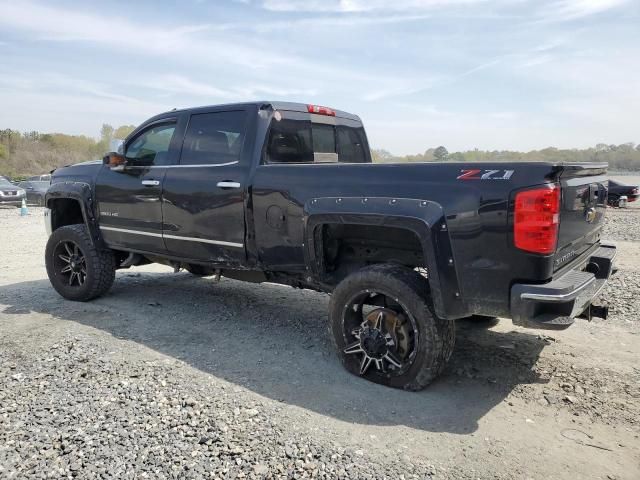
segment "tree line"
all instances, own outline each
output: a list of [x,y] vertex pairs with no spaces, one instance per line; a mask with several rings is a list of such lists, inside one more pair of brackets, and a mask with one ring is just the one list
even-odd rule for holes
[[544,149],[525,152],[501,150],[503,151],[486,151],[477,149],[451,153],[443,146],[428,149],[423,153],[414,155],[396,156],[385,150],[377,149],[372,150],[372,155],[374,162],[384,163],[405,162],[435,162],[440,161],[463,162],[519,162],[534,161],[579,163],[586,162],[601,162],[608,163],[610,170],[633,171],[640,171],[640,144],[626,143],[618,145],[601,143],[587,149],[561,149],[550,147]]
[[[115,128],[108,124],[103,124],[98,138],[81,135],[70,135],[59,133],[21,132],[10,129],[0,130],[0,175],[18,179],[31,175],[46,173],[55,168],[84,161],[102,158],[110,149],[114,139],[124,139],[135,127],[131,125],[123,125]],[[640,170],[640,144],[625,143],[620,145],[608,144],[600,144],[584,149],[559,149],[552,147],[527,152],[511,151],[487,151],[477,149],[451,153],[443,146],[428,149],[423,153],[414,155],[396,156],[383,149],[372,149],[372,161],[380,163],[405,162],[431,162],[440,161],[463,162],[511,162],[534,161],[565,162],[608,162],[610,170],[624,170],[635,171]]]
[[46,173],[55,168],[75,163],[102,158],[109,150],[113,139],[124,139],[135,127],[131,125],[123,125],[116,128],[108,124],[103,124],[99,139],[82,135],[70,135],[59,133],[42,133],[35,131],[25,132],[9,129],[0,130],[0,175],[6,176],[13,179],[21,179],[28,176]]

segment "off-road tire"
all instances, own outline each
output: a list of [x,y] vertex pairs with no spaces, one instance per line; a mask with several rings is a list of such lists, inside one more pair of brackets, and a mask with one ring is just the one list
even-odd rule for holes
[[379,264],[363,268],[351,274],[338,284],[331,296],[329,310],[329,332],[340,359],[347,370],[356,375],[360,376],[358,359],[344,353],[347,341],[343,332],[343,313],[350,299],[360,291],[367,289],[380,292],[397,299],[414,318],[418,329],[418,343],[416,355],[410,367],[401,375],[391,376],[373,369],[367,370],[363,377],[371,381],[391,387],[414,391],[422,390],[441,374],[452,354],[455,342],[455,322],[436,317],[430,294],[428,281],[420,274],[403,266],[392,264]]
[[211,276],[215,274],[215,270],[211,268],[196,264],[190,264],[185,268],[188,272],[196,276],[206,277]]
[[[87,227],[81,223],[58,228],[50,236],[46,246],[45,257],[45,262],[48,276],[53,287],[63,298],[74,301],[88,301],[100,296],[107,292],[113,284],[115,278],[116,262],[113,252],[109,250],[98,249],[93,245]],[[85,258],[87,274],[83,285],[69,286],[60,273],[56,272],[54,257],[57,245],[67,241],[72,241],[78,245]]]

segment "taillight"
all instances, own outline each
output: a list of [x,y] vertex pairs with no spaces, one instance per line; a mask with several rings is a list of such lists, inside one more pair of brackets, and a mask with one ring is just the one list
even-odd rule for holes
[[307,105],[308,112],[311,113],[330,116],[336,116],[335,111],[330,108],[322,106],[308,104],[310,105]]
[[543,187],[526,190],[517,193],[515,197],[514,228],[514,243],[517,248],[530,252],[544,254],[551,254],[556,250],[559,225],[560,199],[560,187],[556,185],[549,185]]

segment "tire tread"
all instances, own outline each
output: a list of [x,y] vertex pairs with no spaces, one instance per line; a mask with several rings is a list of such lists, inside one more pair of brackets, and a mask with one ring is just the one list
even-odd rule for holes
[[[455,322],[441,319],[436,316],[431,297],[428,281],[417,272],[401,265],[385,263],[387,264],[377,264],[365,267],[353,273],[343,280],[335,290],[349,288],[362,282],[380,276],[380,281],[397,282],[399,288],[408,288],[421,299],[427,314],[433,321],[433,341],[430,345],[434,359],[431,365],[420,369],[413,379],[401,387],[406,390],[417,391],[423,389],[442,373],[453,351],[455,344]],[[333,345],[338,351],[343,364],[345,359],[339,350],[339,346],[330,322],[329,329]]]
[[[74,224],[61,227],[54,232],[50,238],[66,236],[75,237],[80,241],[82,250],[88,263],[92,263],[94,275],[86,279],[90,282],[88,289],[79,296],[69,297],[67,296],[57,288],[51,274],[49,276],[54,287],[62,296],[71,300],[80,301],[89,301],[102,295],[108,291],[114,283],[116,266],[115,257],[111,250],[99,249],[95,247],[93,243],[87,228],[84,224]],[[49,272],[49,265],[47,259],[47,269]]]

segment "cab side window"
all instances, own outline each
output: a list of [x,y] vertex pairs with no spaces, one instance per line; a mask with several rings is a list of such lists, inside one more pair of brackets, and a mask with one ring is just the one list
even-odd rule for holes
[[314,153],[312,144],[311,125],[310,121],[282,119],[284,120],[272,122],[267,147],[267,162],[272,163],[309,163],[314,161]]
[[344,126],[339,126],[337,129],[339,161],[347,163],[367,163],[367,151],[365,146],[364,131],[362,128],[356,128]]
[[125,155],[132,165],[150,166],[155,165],[167,165],[169,162],[168,153],[170,145],[172,139],[176,128],[175,124],[161,124],[153,127],[143,132],[127,145]]
[[191,115],[183,145],[180,163],[184,165],[220,165],[239,161],[242,147],[245,136],[247,112],[243,111],[228,111],[224,112],[216,112]]

